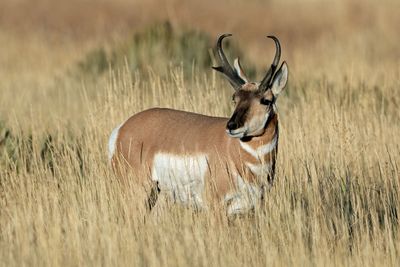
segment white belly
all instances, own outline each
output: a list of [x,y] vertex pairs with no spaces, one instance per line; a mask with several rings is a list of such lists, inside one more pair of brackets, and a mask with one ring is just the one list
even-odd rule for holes
[[[206,203],[204,203],[205,177],[208,169],[208,164],[206,155],[187,156],[181,156],[165,153],[158,153],[154,156],[152,170],[152,180],[157,181],[161,192],[165,193],[175,201],[182,204],[192,206],[196,208],[206,208]],[[253,185],[245,181],[240,175],[236,175],[235,189],[225,196],[223,202],[228,203],[227,210],[228,215],[246,213],[254,208],[262,197],[263,189],[257,185]],[[270,165],[254,165],[248,166],[256,175],[260,175],[269,170]]]
[[172,199],[183,204],[193,205],[197,208],[204,208],[203,197],[205,182],[205,177],[208,167],[206,155],[184,156],[180,156],[164,153],[157,153],[154,157],[152,169],[152,179],[159,182],[158,183],[160,190],[166,192],[172,197]]

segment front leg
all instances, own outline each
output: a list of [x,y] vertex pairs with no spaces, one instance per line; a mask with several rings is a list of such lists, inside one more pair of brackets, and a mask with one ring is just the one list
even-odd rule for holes
[[257,205],[262,201],[264,194],[264,187],[259,185],[246,182],[243,179],[240,175],[237,175],[236,182],[236,191],[230,194],[225,198],[225,202],[227,205],[227,213],[228,217],[241,214],[246,214],[254,210]]

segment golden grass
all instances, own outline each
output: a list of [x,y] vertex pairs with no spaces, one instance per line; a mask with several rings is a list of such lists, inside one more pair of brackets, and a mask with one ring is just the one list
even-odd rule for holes
[[[400,79],[399,52],[396,45],[400,38],[394,35],[397,17],[392,16],[395,3],[387,0],[387,6],[364,5],[357,1],[335,4],[340,13],[325,9],[320,15],[319,5],[308,1],[301,14],[293,15],[295,8],[277,13],[282,5],[288,7],[292,2],[272,3],[271,16],[290,18],[289,22],[282,21],[277,32],[282,34],[283,58],[288,60],[290,70],[289,85],[278,101],[281,127],[276,182],[266,198],[263,211],[258,209],[253,219],[240,219],[230,226],[208,211],[197,213],[175,206],[147,215],[139,208],[143,201],[132,188],[124,188],[110,170],[107,160],[107,138],[112,128],[132,114],[149,107],[162,106],[221,116],[229,116],[231,87],[215,73],[195,70],[193,77],[185,77],[181,68],[172,67],[166,77],[149,70],[149,76],[133,75],[126,68],[115,69],[93,80],[77,79],[66,74],[91,48],[101,46],[110,47],[122,37],[110,40],[104,32],[101,43],[97,37],[50,37],[35,29],[28,34],[21,34],[21,30],[0,28],[0,43],[4,44],[0,58],[0,263],[5,266],[37,265],[90,266],[106,265],[153,266],[288,266],[297,265],[336,266],[396,266],[400,261],[399,213],[400,205],[400,111]],[[251,22],[257,29],[247,32],[237,25],[230,28],[239,32],[237,39],[239,44],[250,38],[251,42],[241,46],[249,49],[244,54],[258,66],[267,66],[273,46],[260,36],[261,28],[256,22]],[[172,6],[177,14],[176,24],[187,23],[215,35],[227,29],[207,26],[207,17],[216,18],[212,14],[190,19],[191,6],[197,6],[197,10],[207,10],[206,5],[190,1],[186,3],[176,1]],[[332,34],[325,33],[317,24],[327,27],[329,21],[338,22],[345,17],[344,23],[335,25]],[[376,21],[373,25],[363,26],[368,19],[353,10],[357,6]],[[296,19],[304,24],[310,40],[301,38],[302,27],[286,29],[296,24]],[[215,8],[228,23],[238,18],[221,12],[222,7],[219,3]],[[265,5],[251,0],[249,12]],[[228,5],[245,6],[239,1],[227,1]],[[118,5],[106,4],[113,7],[130,4],[121,0]],[[356,13],[352,22],[345,14]],[[155,12],[154,6],[139,3]],[[250,20],[241,17],[242,24]]]

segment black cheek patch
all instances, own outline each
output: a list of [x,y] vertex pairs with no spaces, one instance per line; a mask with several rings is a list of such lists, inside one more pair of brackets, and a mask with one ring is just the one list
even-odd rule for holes
[[236,122],[238,126],[238,128],[243,127],[247,118],[248,108],[239,108],[236,113]]

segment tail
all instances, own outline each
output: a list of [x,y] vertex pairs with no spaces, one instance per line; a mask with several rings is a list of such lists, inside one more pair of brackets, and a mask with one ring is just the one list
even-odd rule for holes
[[112,131],[110,137],[109,136],[108,149],[108,156],[110,163],[115,153],[116,148],[116,144],[120,128],[121,128],[122,124],[121,124]]

